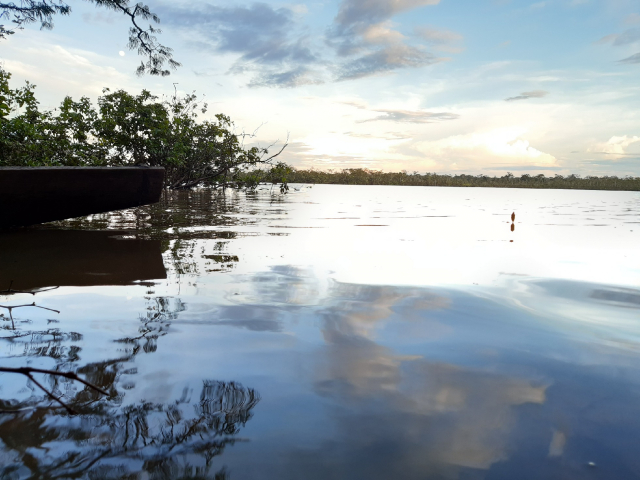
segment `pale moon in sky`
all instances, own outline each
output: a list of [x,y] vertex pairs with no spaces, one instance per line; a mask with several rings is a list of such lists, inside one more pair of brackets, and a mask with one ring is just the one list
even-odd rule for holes
[[119,51],[119,55],[121,56],[125,56],[125,52],[123,51]]

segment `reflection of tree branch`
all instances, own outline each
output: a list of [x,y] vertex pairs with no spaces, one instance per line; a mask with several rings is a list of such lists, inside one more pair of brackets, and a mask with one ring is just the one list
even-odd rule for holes
[[32,304],[9,306],[0,305],[0,308],[3,308],[8,310],[9,311],[9,315],[12,323],[12,329],[16,330],[15,329],[15,325],[14,320],[12,314],[12,310],[16,308],[29,307],[33,307],[51,311],[55,312],[59,314],[61,312],[60,311],[52,309],[45,307],[37,306],[34,301]]
[[102,389],[79,377],[73,372],[65,372],[27,367],[12,368],[8,367],[0,367],[0,372],[5,372],[18,373],[26,375],[33,373],[40,373],[58,376],[77,381],[94,390],[104,395],[109,396],[109,393]]
[[11,295],[17,293],[21,293],[30,294],[35,296],[38,293],[44,292],[60,288],[57,286],[46,288],[44,288],[33,291],[29,291],[15,290],[11,288],[13,283],[13,281],[14,280],[10,281],[9,288],[5,290],[0,290],[0,295]]
[[[118,358],[91,363],[78,368],[74,361],[79,358],[50,354],[57,363],[57,370],[0,367],[0,372],[21,373],[43,392],[66,409],[36,406],[43,400],[32,396],[25,402],[0,401],[0,407],[11,411],[12,415],[0,416],[0,454],[10,456],[13,460],[0,466],[0,479],[12,474],[19,468],[27,468],[31,478],[97,478],[112,480],[137,477],[127,462],[131,459],[143,462],[138,468],[152,478],[199,478],[213,480],[229,479],[225,469],[214,472],[212,459],[241,439],[235,438],[253,414],[253,409],[260,400],[259,392],[235,382],[204,380],[198,401],[193,402],[190,388],[185,388],[181,397],[170,403],[154,403],[142,401],[123,406],[124,395],[117,392],[115,386],[120,373],[131,374],[124,365],[133,361],[137,355],[155,351],[157,339],[167,333],[170,323],[184,307],[180,299],[152,298],[146,315],[140,317],[139,332],[133,337],[122,338],[117,342],[127,345],[126,354]],[[69,333],[58,334],[53,340],[43,335],[56,335],[48,332],[37,332],[34,338],[39,344],[25,352],[26,356],[40,355],[51,350],[51,344],[61,349],[61,344],[78,340],[79,334]],[[62,378],[80,382],[89,387],[57,399],[53,397],[62,390]],[[49,383],[35,380],[36,374],[54,375]],[[60,448],[67,453],[55,456],[49,453]],[[23,332],[16,332],[17,336],[4,338],[13,343]],[[66,372],[73,369],[87,380],[80,379],[75,373]]]
[[48,307],[37,306],[34,301],[34,303],[21,305],[9,306],[0,305],[0,308],[4,308],[9,310],[11,313],[11,310],[15,308],[28,307],[33,307],[47,310],[52,311],[58,313],[60,313],[60,311],[54,309],[46,308]]
[[[41,384],[33,377],[32,373],[41,373],[65,378],[77,381],[94,390],[104,395],[109,396],[109,394],[104,390],[90,383],[79,377],[73,372],[64,372],[49,370],[27,367],[20,367],[16,368],[6,367],[0,367],[0,372],[21,374],[26,376],[39,388],[46,393],[48,397],[60,404],[69,414],[74,415],[78,413],[70,407]],[[10,413],[10,411],[5,411],[5,413]]]
[[25,375],[38,387],[47,394],[48,397],[53,400],[59,404],[72,416],[78,413],[70,407],[59,398],[37,381],[30,373],[26,373]]

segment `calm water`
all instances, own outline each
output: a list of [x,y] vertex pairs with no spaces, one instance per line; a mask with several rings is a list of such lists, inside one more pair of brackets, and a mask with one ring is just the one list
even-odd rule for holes
[[221,196],[207,191],[171,194],[156,206],[0,234],[0,353],[3,367],[25,366],[74,372],[110,393],[106,397],[68,379],[37,374],[33,376],[79,413],[71,417],[22,374],[0,373],[0,478],[177,479],[623,479],[640,478],[640,197],[639,193],[398,187],[317,186],[300,188],[285,197],[231,193]]

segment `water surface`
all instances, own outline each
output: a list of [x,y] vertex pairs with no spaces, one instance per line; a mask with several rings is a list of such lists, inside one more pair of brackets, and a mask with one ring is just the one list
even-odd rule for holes
[[71,416],[21,374],[0,373],[0,478],[126,478],[387,479],[640,478],[640,194],[626,192],[342,186],[298,186],[287,196],[202,191],[171,193],[156,206],[40,226],[0,235],[0,313],[2,366],[71,370],[110,393],[106,397],[66,378],[33,375],[79,414]]

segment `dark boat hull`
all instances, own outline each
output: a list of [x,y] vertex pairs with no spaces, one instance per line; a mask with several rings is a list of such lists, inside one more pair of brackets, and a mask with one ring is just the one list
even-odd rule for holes
[[30,225],[145,205],[159,201],[163,186],[164,168],[145,167],[2,167],[0,171],[0,228]]

